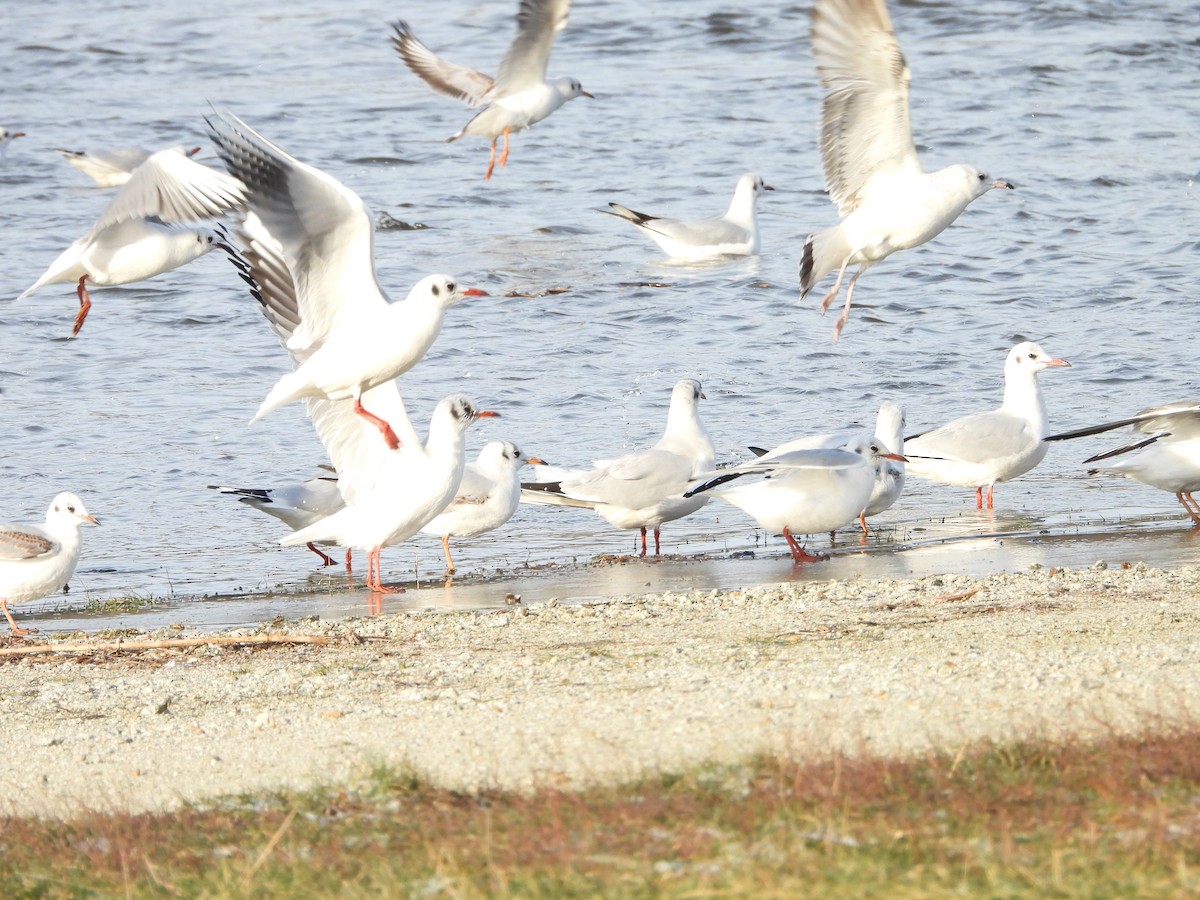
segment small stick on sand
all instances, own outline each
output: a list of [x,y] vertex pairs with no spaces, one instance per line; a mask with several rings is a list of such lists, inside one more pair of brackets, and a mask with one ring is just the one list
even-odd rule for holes
[[80,653],[133,651],[156,649],[184,649],[212,645],[227,646],[285,644],[328,644],[334,639],[329,636],[292,635],[276,633],[263,635],[241,636],[214,636],[210,637],[88,643],[62,643],[34,644],[0,648],[0,657],[7,657],[61,652]]
[[955,602],[969,599],[983,589],[981,585],[960,593],[944,594],[931,598],[931,602]]

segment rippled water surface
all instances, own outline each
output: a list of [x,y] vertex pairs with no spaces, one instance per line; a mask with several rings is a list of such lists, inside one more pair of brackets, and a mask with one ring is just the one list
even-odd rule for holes
[[[1196,138],[1198,21],[1175,4],[1058,2],[1031,12],[1025,2],[891,4],[895,26],[912,71],[912,123],[926,167],[969,161],[1019,186],[984,196],[930,246],[890,258],[861,279],[850,324],[837,345],[811,299],[797,303],[797,268],[804,235],[837,219],[823,189],[816,142],[820,98],[809,48],[807,5],[683,0],[577,2],[551,61],[551,74],[575,75],[598,99],[578,99],[514,140],[510,165],[484,184],[485,142],[444,143],[470,112],[414,80],[388,46],[388,22],[403,15],[426,43],[457,60],[491,72],[511,39],[515,3],[453,0],[435,5],[268,1],[181,15],[179,4],[50,1],[7,10],[0,125],[25,131],[0,167],[0,420],[5,432],[3,517],[38,522],[57,490],[76,489],[104,524],[88,532],[70,600],[130,595],[190,598],[305,586],[314,558],[277,547],[279,524],[206,489],[207,484],[272,485],[308,477],[324,455],[298,404],[245,424],[288,362],[229,265],[215,255],[141,285],[100,291],[80,339],[66,340],[76,303],[71,285],[50,286],[22,303],[11,302],[97,215],[108,198],[52,150],[202,143],[211,156],[202,118],[210,103],[228,107],[296,156],[337,176],[377,211],[425,228],[380,230],[375,237],[380,280],[398,297],[422,274],[444,270],[493,294],[455,308],[430,356],[400,382],[412,414],[423,423],[439,397],[461,389],[505,417],[472,430],[471,451],[499,436],[556,463],[574,465],[652,443],[661,431],[671,386],[681,376],[700,376],[708,397],[701,410],[722,459],[810,432],[871,420],[882,398],[903,403],[911,432],[999,402],[1003,356],[1014,342],[1031,338],[1075,365],[1042,378],[1055,431],[1195,393]],[[1169,495],[1130,482],[1086,476],[1078,462],[1100,445],[1057,445],[1037,472],[996,490],[1000,508],[990,522],[967,508],[966,492],[917,483],[881,521],[884,539],[905,542],[991,530],[1090,535],[1137,524],[1162,563],[1196,560]],[[757,171],[777,189],[760,202],[763,256],[718,267],[673,267],[628,225],[598,212],[611,199],[655,213],[697,215],[722,212],[741,171]],[[524,507],[505,530],[459,549],[460,566],[477,573],[630,552],[634,538],[581,511]],[[762,550],[762,538],[741,511],[716,503],[664,531],[665,552]],[[385,573],[401,579],[441,571],[437,540],[424,538],[384,552]],[[837,572],[891,573],[907,552],[871,553]]]

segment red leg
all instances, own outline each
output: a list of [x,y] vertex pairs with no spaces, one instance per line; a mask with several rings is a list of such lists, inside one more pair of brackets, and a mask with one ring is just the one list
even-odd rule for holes
[[7,601],[0,597],[0,607],[10,626],[11,631],[14,636],[21,637],[32,633],[36,633],[36,629],[24,629],[19,627],[15,622],[7,606]]
[[988,488],[986,497],[987,505],[987,509],[991,510],[994,508],[994,504],[993,491],[994,485],[989,485]]
[[362,405],[360,399],[356,397],[355,402],[354,411],[379,429],[389,449],[395,450],[400,447],[400,442],[389,423],[366,410]]
[[983,496],[982,492],[983,490],[982,486],[977,487],[976,494],[976,509],[978,510],[983,508]]
[[782,532],[788,544],[794,560],[797,563],[819,561],[828,558],[822,556],[809,554],[791,533],[789,529],[785,527]]
[[847,256],[843,261],[839,269],[834,285],[830,290],[822,299],[820,306],[820,311],[823,316],[826,313],[833,300],[836,298],[844,279],[845,273],[851,257]]
[[368,557],[368,575],[366,581],[366,585],[371,592],[382,594],[397,593],[397,589],[385,586],[381,582],[381,571],[379,558],[382,547],[378,546],[370,551]]
[[504,130],[504,146],[503,151],[498,160],[498,165],[502,167],[506,164],[509,153],[509,140],[510,128],[506,127]]
[[1183,506],[1196,526],[1200,527],[1200,507],[1192,496],[1191,492],[1186,492],[1180,491],[1176,493],[1176,497]]
[[640,530],[641,544],[641,551],[640,556],[644,558],[647,554],[647,529],[643,526]]
[[445,574],[449,576],[454,574],[456,570],[452,559],[449,542],[450,534],[445,534],[442,538],[442,544],[447,566]]
[[322,568],[330,566],[334,564],[333,559],[318,548],[312,542],[308,542],[306,545],[309,550],[319,556],[322,560]]
[[868,535],[868,528],[865,519],[865,511],[860,513],[859,519],[858,519],[863,538],[865,539]]
[[653,533],[654,537],[655,545],[655,555],[656,557],[661,555],[660,546],[660,528],[655,528]]
[[853,292],[856,285],[857,279],[862,273],[861,267],[850,280],[847,287],[847,293],[842,312],[835,323],[833,338],[835,342],[840,339],[840,335],[848,319],[850,312]]
[[496,155],[496,140],[494,137],[491,147],[491,152],[488,165],[484,176],[484,180],[487,181],[491,178],[494,170]]
[[352,575],[352,548],[347,548],[345,558],[345,567],[347,575]]
[[79,279],[77,287],[77,293],[80,303],[80,308],[75,316],[72,337],[76,336],[81,329],[92,305],[85,285],[88,275],[86,274]]

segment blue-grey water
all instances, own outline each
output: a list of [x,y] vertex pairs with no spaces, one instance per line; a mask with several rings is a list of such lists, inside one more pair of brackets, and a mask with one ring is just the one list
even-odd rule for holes
[[[1063,0],[1034,9],[1022,1],[892,3],[893,20],[912,72],[912,125],[926,168],[971,161],[1019,188],[985,195],[931,245],[889,259],[862,278],[843,341],[831,343],[832,321],[797,299],[797,266],[805,234],[837,220],[823,189],[817,142],[820,94],[808,45],[808,5],[683,0],[578,2],[552,56],[550,74],[575,75],[597,98],[576,100],[513,141],[510,165],[484,184],[485,142],[442,143],[471,113],[411,77],[388,45],[389,22],[402,15],[426,43],[457,61],[492,73],[514,32],[512,0],[451,0],[437,5],[263,0],[228,8],[92,0],[52,1],[8,8],[0,73],[0,125],[25,131],[0,166],[0,415],[4,438],[1,519],[38,522],[56,491],[77,490],[104,526],[89,530],[70,596],[32,604],[43,626],[88,627],[110,621],[84,601],[131,595],[164,600],[174,620],[235,621],[302,612],[361,611],[361,595],[321,580],[312,598],[220,603],[211,599],[312,587],[313,556],[277,547],[281,525],[205,488],[208,484],[273,485],[310,476],[324,454],[298,403],[251,426],[246,422],[288,362],[228,263],[215,254],[147,283],[98,291],[81,337],[67,340],[77,302],[71,285],[50,286],[22,303],[12,302],[70,242],[87,230],[109,197],[52,150],[201,143],[212,157],[202,118],[212,104],[231,109],[291,153],[339,178],[377,211],[425,228],[376,233],[378,277],[395,297],[425,273],[446,271],[493,294],[453,309],[434,351],[400,382],[412,413],[423,424],[438,397],[460,390],[504,416],[471,432],[471,451],[500,436],[558,464],[577,465],[655,441],[677,378],[700,376],[708,397],[701,412],[723,459],[811,432],[871,421],[882,398],[904,404],[911,432],[999,402],[1003,356],[1015,341],[1034,338],[1075,367],[1043,373],[1053,429],[1077,426],[1195,393],[1195,324],[1200,21],[1184,5]],[[1170,495],[1126,481],[1085,476],[1079,461],[1103,444],[1056,445],[1039,470],[999,489],[995,517],[976,515],[967,492],[917,483],[881,521],[883,549],[812,568],[810,578],[1084,561],[1108,555],[1171,564],[1200,560]],[[524,506],[506,529],[458,549],[459,567],[479,576],[396,602],[498,603],[509,589],[539,597],[643,589],[664,579],[700,587],[788,577],[782,542],[764,538],[739,510],[716,503],[663,532],[667,553],[758,551],[760,559],[613,567],[583,576],[570,564],[634,549],[634,538],[581,511]],[[610,199],[657,214],[719,214],[742,171],[756,171],[777,189],[760,202],[763,255],[719,267],[674,267],[630,226],[598,212]],[[442,570],[435,538],[384,551],[385,578],[425,578]],[[912,545],[982,532],[1014,533],[1012,538]]]

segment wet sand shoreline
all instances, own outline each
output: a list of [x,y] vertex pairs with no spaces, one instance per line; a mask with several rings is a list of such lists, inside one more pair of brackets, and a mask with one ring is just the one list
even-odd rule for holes
[[[590,784],[769,752],[804,757],[832,752],[906,754],[991,740],[1129,731],[1194,719],[1200,702],[1200,569],[1151,569],[1137,563],[1127,568],[1046,569],[1016,574],[928,576],[916,579],[829,579],[740,589],[630,594],[579,605],[540,602],[476,611],[410,611],[337,621],[309,617],[225,634],[277,631],[334,638],[329,646],[217,647],[30,657],[0,664],[0,699],[7,724],[0,748],[19,763],[5,778],[6,813],[61,816],[87,809],[158,810],[244,792],[352,783],[379,764],[409,769],[437,784],[464,790]],[[166,628],[127,639],[204,636],[186,628]]]

